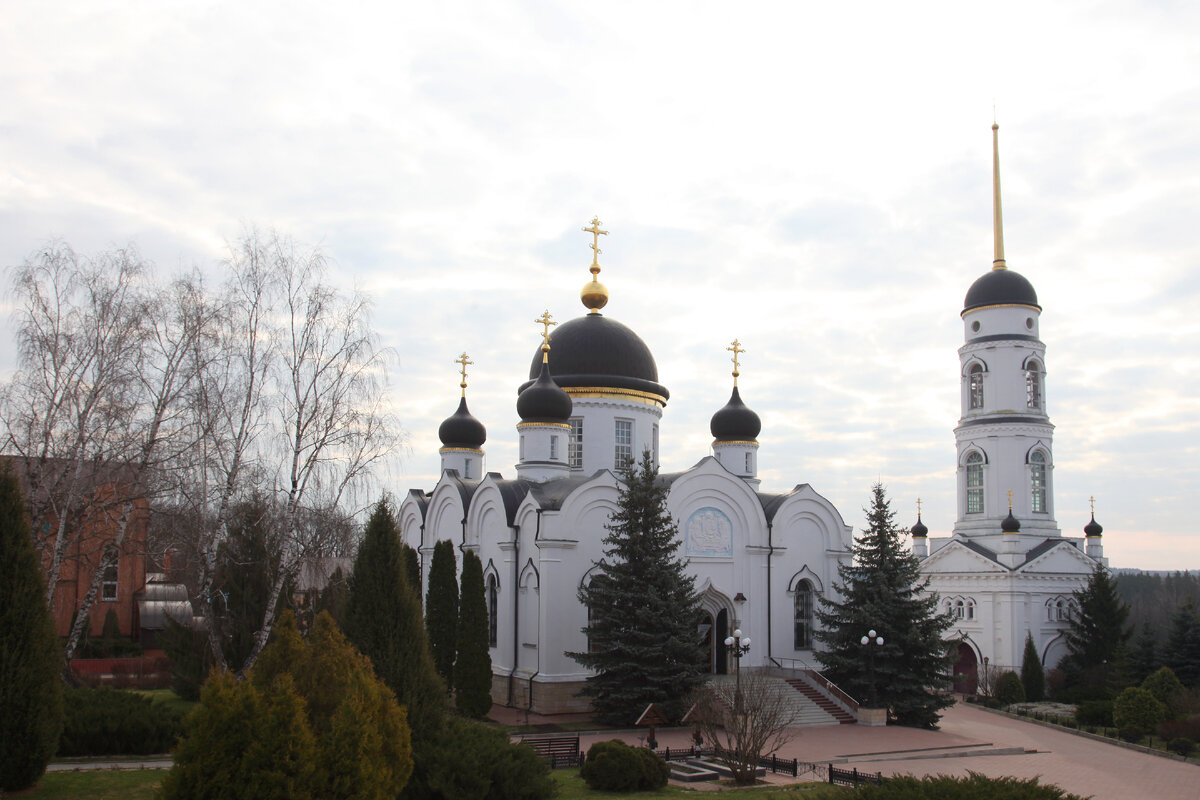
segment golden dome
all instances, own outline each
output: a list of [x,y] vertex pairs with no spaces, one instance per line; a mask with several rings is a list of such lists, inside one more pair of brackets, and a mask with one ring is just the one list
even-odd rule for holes
[[581,290],[580,297],[584,306],[594,313],[596,313],[607,304],[609,297],[609,292],[606,286],[599,282],[594,276],[593,280],[586,284]]

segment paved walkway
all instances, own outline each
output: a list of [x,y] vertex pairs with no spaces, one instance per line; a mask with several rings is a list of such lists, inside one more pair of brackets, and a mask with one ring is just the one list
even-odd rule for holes
[[[992,776],[1038,777],[1076,794],[1102,800],[1200,800],[1200,766],[1154,756],[1001,715],[962,703],[945,710],[938,732],[892,726],[875,728],[856,725],[837,725],[799,728],[796,737],[779,749],[778,756],[810,762],[829,762],[871,773],[919,775],[936,774],[966,775],[969,770]],[[593,741],[620,738],[631,743],[644,742],[645,731],[581,733],[581,747],[585,750]],[[687,748],[691,743],[688,729],[665,729],[657,732],[658,747]],[[507,724],[525,723],[524,713],[494,707],[492,717]],[[529,716],[528,725],[585,721],[586,715],[567,718]],[[789,782],[793,779],[768,775],[771,783]],[[704,784],[689,784],[693,788],[706,788]]]

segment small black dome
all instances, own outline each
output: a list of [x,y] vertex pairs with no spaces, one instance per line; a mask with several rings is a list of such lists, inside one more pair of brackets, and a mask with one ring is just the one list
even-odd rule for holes
[[573,406],[570,396],[551,378],[547,365],[543,363],[536,380],[525,387],[519,395],[517,402],[517,411],[523,422],[546,422],[565,423],[569,420]]
[[445,447],[453,447],[475,449],[480,449],[486,440],[486,430],[483,424],[469,413],[465,397],[462,397],[455,413],[442,422],[439,428],[439,437]]
[[1093,513],[1090,522],[1084,527],[1084,531],[1087,536],[1100,536],[1103,530],[1102,526],[1096,522]]
[[761,422],[757,414],[745,405],[740,397],[738,387],[734,386],[730,401],[713,415],[710,422],[710,431],[716,441],[755,441],[761,429]]
[[1009,269],[994,269],[983,275],[972,284],[965,297],[963,314],[975,308],[997,305],[1018,305],[1031,306],[1040,310],[1036,293],[1031,283],[1019,273]]
[[1002,531],[1006,533],[1014,533],[1020,531],[1020,522],[1013,516],[1011,508],[1010,509],[1008,515],[1002,522],[1001,525]]
[[923,523],[919,515],[916,524],[911,528],[911,533],[914,538],[923,538],[927,537],[928,529]]
[[[591,313],[562,324],[552,334],[549,361],[551,374],[559,387],[595,387],[625,389],[646,392],[668,399],[670,393],[658,381],[657,366],[649,348],[639,336],[623,324],[597,313]],[[531,364],[529,378],[536,378],[541,368],[541,352],[539,347]],[[521,391],[531,384],[527,383],[521,386]]]

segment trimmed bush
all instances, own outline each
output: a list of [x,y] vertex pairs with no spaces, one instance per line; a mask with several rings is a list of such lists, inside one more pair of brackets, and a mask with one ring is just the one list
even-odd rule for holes
[[1141,687],[1149,692],[1164,705],[1168,719],[1175,719],[1184,713],[1187,699],[1187,690],[1169,667],[1163,667],[1150,675],[1142,682]]
[[427,765],[429,796],[441,798],[477,798],[481,800],[545,800],[556,794],[557,786],[550,774],[550,767],[527,745],[513,744],[504,732],[484,724],[454,716],[448,717]]
[[1102,700],[1092,700],[1081,703],[1077,708],[1076,721],[1083,725],[1107,727],[1113,726],[1112,712],[1113,706],[1112,701]]
[[973,772],[965,777],[943,776],[928,776],[919,779],[908,775],[893,777],[881,786],[864,784],[839,796],[851,800],[891,800],[901,798],[908,800],[931,800],[935,798],[953,798],[957,800],[1085,800],[1078,795],[1071,794],[1052,784],[1041,784],[1039,778],[1019,779],[1014,777],[992,778]]
[[1196,748],[1195,742],[1187,738],[1180,737],[1171,740],[1167,746],[1168,750],[1182,756],[1188,757]]
[[1130,741],[1137,741],[1154,730],[1156,725],[1164,721],[1166,713],[1165,706],[1148,691],[1138,687],[1129,687],[1119,694],[1113,704],[1113,720],[1121,737]]
[[592,790],[626,792],[660,789],[666,785],[669,777],[669,766],[652,751],[645,748],[632,747],[619,740],[596,742],[589,750],[581,775]]
[[997,682],[995,693],[995,697],[1002,706],[1006,706],[1025,701],[1025,691],[1019,675],[1014,671],[1007,671],[1001,675]]
[[136,693],[108,688],[79,688],[67,690],[65,697],[65,723],[58,745],[57,756],[145,755],[167,753],[175,745],[182,731],[182,716],[179,712]]

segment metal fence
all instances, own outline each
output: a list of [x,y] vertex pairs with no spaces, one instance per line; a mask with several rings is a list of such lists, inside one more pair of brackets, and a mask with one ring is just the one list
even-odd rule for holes
[[876,785],[881,785],[885,782],[881,773],[861,773],[855,768],[849,770],[839,769],[830,764],[828,768],[828,783],[832,784],[857,786],[861,783],[868,783]]

